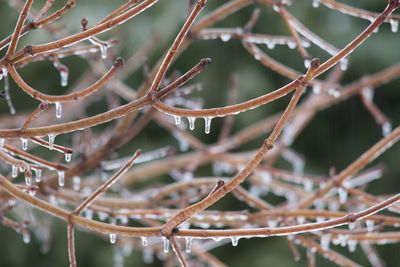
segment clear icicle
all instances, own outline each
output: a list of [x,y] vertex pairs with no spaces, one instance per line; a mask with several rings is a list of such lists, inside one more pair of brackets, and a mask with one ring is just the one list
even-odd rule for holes
[[196,118],[194,117],[188,117],[189,127],[190,130],[194,130],[195,126],[195,122]]
[[72,179],[72,185],[73,185],[72,187],[74,191],[79,191],[80,189],[81,181],[80,177],[76,176],[75,175]]
[[58,171],[58,184],[61,188],[62,187],[65,185],[65,172],[63,171]]
[[25,176],[25,182],[27,186],[31,186],[32,184],[32,178],[29,176]]
[[48,137],[49,149],[52,150],[54,146],[55,136],[55,134],[49,134]]
[[29,232],[25,231],[22,233],[23,242],[26,244],[29,244],[31,240],[31,236],[30,236]]
[[12,165],[12,177],[15,178],[18,176],[18,167],[16,165]]
[[206,117],[204,118],[205,122],[205,133],[208,134],[210,133],[211,127],[211,122],[212,118],[208,117]]
[[181,120],[181,117],[179,116],[174,116],[175,125],[179,125]]
[[56,112],[56,118],[61,118],[62,114],[62,104],[59,102],[55,102]]
[[142,245],[144,247],[148,246],[148,241],[147,237],[141,237]]
[[164,237],[162,237],[163,241],[163,249],[164,253],[168,253],[169,251],[170,242],[168,238]]
[[392,124],[389,122],[385,122],[382,126],[382,132],[383,136],[385,136],[389,135],[392,131]]
[[236,247],[238,244],[239,238],[237,237],[231,237],[232,246]]
[[106,59],[107,58],[108,46],[107,44],[98,44],[100,49],[101,54],[101,58],[104,59]]
[[0,138],[0,147],[3,147],[5,143],[5,139],[4,138]]
[[340,60],[340,68],[342,71],[346,71],[348,68],[348,59],[346,58],[344,58]]
[[65,153],[64,157],[65,155],[65,160],[66,162],[70,162],[72,157],[72,153]]
[[117,237],[115,233],[111,233],[109,234],[110,242],[111,244],[115,244],[116,242]]
[[394,19],[390,19],[389,22],[391,26],[391,30],[394,34],[395,33],[398,31],[399,25],[399,21]]
[[190,237],[185,237],[186,241],[186,252],[189,253],[191,252],[192,240],[194,238]]
[[64,69],[60,70],[60,84],[62,87],[66,87],[68,84],[69,71]]
[[35,169],[35,180],[38,184],[41,180],[42,174],[42,170],[40,169]]
[[28,146],[28,139],[24,138],[21,138],[22,148],[22,150],[27,150]]

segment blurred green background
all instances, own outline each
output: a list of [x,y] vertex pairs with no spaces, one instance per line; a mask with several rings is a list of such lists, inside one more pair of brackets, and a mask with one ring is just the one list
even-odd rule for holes
[[[293,144],[293,148],[306,158],[306,173],[326,175],[331,167],[341,170],[382,137],[381,129],[365,109],[357,96],[319,113]],[[195,94],[204,98],[206,108],[225,105],[229,77],[233,72],[239,76],[238,102],[244,101],[258,96],[286,84],[289,80],[267,69],[249,55],[237,39],[225,43],[218,39],[208,41],[198,40],[174,63],[171,69],[187,70],[204,57],[210,57],[214,62],[192,82],[202,81],[204,87],[203,91]],[[149,62],[151,66],[164,53],[185,20],[188,1],[180,0],[161,0],[154,7],[114,30],[99,36],[101,39],[116,38],[122,41],[117,50],[122,57],[129,55],[153,34],[158,33],[162,38],[156,54],[151,55]],[[29,245],[24,244],[20,235],[0,225],[0,266],[68,266],[68,261],[65,224],[57,220],[50,227],[54,229],[49,251],[42,254],[39,240],[35,236]],[[230,266],[306,266],[305,252],[300,262],[294,262],[284,238],[240,240],[238,247],[226,245],[213,250],[213,254]],[[368,25],[368,21],[347,16],[322,6],[317,9],[311,8],[311,0],[296,1],[289,9],[301,22],[323,38],[339,48],[343,47]],[[371,38],[352,54],[348,70],[342,80],[344,84],[399,62],[399,34],[390,32],[390,25],[386,23]],[[108,241],[89,233],[77,231],[76,240],[78,266],[113,266],[113,248]],[[79,0],[76,7],[59,21],[65,24],[70,32],[80,32],[80,20],[85,16],[91,26],[125,1]],[[376,194],[398,193],[400,188],[399,176],[400,172],[399,158],[400,146],[396,145],[373,163],[382,162],[387,168],[382,179],[372,182],[367,191]],[[39,62],[25,68],[20,72],[30,84],[44,92],[61,93],[58,74],[50,62]],[[400,80],[398,79],[376,90],[375,102],[392,121],[393,128],[400,124],[400,89]],[[146,151],[170,144],[177,146],[177,142],[170,136],[159,136],[164,132],[155,124],[151,124],[148,128],[121,151],[121,155],[131,154],[133,149],[140,148]],[[234,132],[284,108],[289,98],[284,98],[271,104],[237,115],[235,119]],[[268,7],[258,5],[262,11],[262,17],[253,32],[259,33],[288,35],[287,28],[279,16]],[[259,46],[273,57],[299,71],[304,72],[303,60],[298,56],[298,52],[282,46],[270,51],[263,46]],[[0,40],[10,34],[14,27],[18,14],[5,0],[0,0]],[[37,104],[12,84],[11,95],[18,112],[31,112]],[[70,84],[77,80],[89,67],[85,60],[75,56],[61,60],[70,68]],[[400,266],[400,245],[384,245],[377,248],[388,266]],[[216,27],[237,27],[245,24],[255,6],[245,9],[217,24]],[[197,122],[195,135],[206,143],[217,141],[222,119],[213,120],[211,135],[204,135],[203,122]],[[23,37],[20,45],[44,43],[52,39],[42,28]],[[382,11],[387,1],[341,1],[373,11]],[[142,255],[135,252],[125,259],[125,266],[161,266],[160,261],[147,265],[142,262]],[[142,75],[140,71],[125,82],[134,89],[142,83]],[[363,266],[369,266],[359,246],[351,257]],[[202,16],[223,3],[229,2],[224,0],[209,0]],[[313,46],[309,50],[312,55],[324,61],[329,57],[326,53]],[[104,101],[99,101],[88,110],[92,115],[105,110]],[[241,150],[255,149],[261,144],[262,136],[239,149]],[[317,260],[317,266],[335,266],[319,256]],[[8,111],[5,101],[0,101],[0,114],[5,115]],[[44,0],[33,3],[36,10],[43,4]],[[63,5],[64,1],[56,1],[54,9]],[[58,138],[59,142],[70,139],[67,135]],[[278,161],[279,166],[289,168],[287,164]],[[345,252],[348,248],[336,248]],[[94,130],[102,130],[101,125]]]

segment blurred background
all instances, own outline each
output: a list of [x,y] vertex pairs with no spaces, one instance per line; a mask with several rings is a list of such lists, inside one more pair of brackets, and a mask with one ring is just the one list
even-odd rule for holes
[[[347,166],[382,137],[382,129],[364,108],[359,97],[354,97],[320,112],[294,142],[293,148],[305,158],[305,174],[328,175],[329,169],[334,167],[339,171]],[[233,39],[227,42],[217,40],[196,40],[172,66],[171,70],[187,71],[202,58],[208,57],[212,59],[212,64],[192,82],[202,82],[204,89],[194,95],[203,98],[205,108],[226,105],[230,74],[236,74],[239,79],[238,98],[240,102],[256,97],[280,87],[290,81],[263,66],[244,50],[239,40]],[[156,5],[128,22],[107,33],[98,36],[103,40],[114,38],[121,41],[113,50],[116,54],[125,57],[137,49],[149,38],[155,35],[159,37],[156,52],[148,57],[148,62],[151,67],[168,48],[186,18],[187,10],[187,0],[161,0]],[[16,266],[68,266],[66,224],[56,219],[50,226],[53,230],[49,248],[43,248],[38,237],[34,236],[29,244],[24,244],[20,235],[0,225],[0,267]],[[236,248],[228,244],[215,249],[211,252],[229,266],[307,266],[305,251],[300,262],[295,262],[289,251],[285,238],[242,239]],[[303,0],[295,2],[289,9],[302,23],[336,47],[342,48],[369,25],[367,20],[351,17],[324,7],[312,8],[312,0]],[[379,32],[373,35],[349,57],[349,68],[340,83],[345,84],[399,62],[399,34],[391,32],[389,23],[385,23],[380,28]],[[91,233],[76,230],[76,241],[78,266],[113,266],[113,247],[108,240]],[[79,0],[75,8],[58,21],[71,33],[79,32],[81,18],[87,18],[91,27],[125,1]],[[287,28],[282,19],[269,7],[258,4],[244,9],[220,22],[214,27],[241,27],[247,22],[255,6],[261,7],[262,15],[253,32],[266,34],[289,35]],[[400,146],[397,144],[372,164],[383,163],[386,169],[384,177],[371,183],[367,191],[374,194],[385,194],[398,193],[400,188]],[[20,70],[21,75],[33,86],[46,93],[59,94],[69,89],[60,87],[59,75],[50,62],[43,61],[32,64]],[[149,127],[120,151],[119,155],[131,155],[138,147],[145,151],[168,145],[178,147],[177,141],[153,122]],[[400,124],[400,80],[398,79],[378,88],[375,94],[375,102],[390,119],[394,128]],[[235,116],[233,133],[259,120],[284,109],[290,99],[286,97],[278,101]],[[289,49],[285,46],[277,46],[273,51],[260,44],[261,49],[277,60],[301,72],[305,71],[304,64],[297,51]],[[17,10],[10,5],[13,1],[0,0],[0,40],[11,34],[18,16]],[[75,55],[61,60],[70,70],[70,83],[71,87],[90,67],[86,60]],[[11,83],[11,97],[18,113],[32,112],[37,103]],[[376,246],[388,266],[400,266],[400,245],[391,245]],[[212,121],[211,135],[204,134],[203,122],[198,122],[194,134],[205,143],[213,143],[217,140],[222,123],[221,118]],[[20,48],[25,44],[41,44],[53,39],[43,28],[28,34],[21,39]],[[387,1],[341,1],[364,9],[378,12],[384,9]],[[162,266],[156,259],[152,264],[144,264],[140,252],[135,252],[125,259],[125,266]],[[105,97],[100,96],[87,111],[88,115],[103,112],[106,107]],[[138,71],[124,82],[132,88],[138,88],[143,80],[143,72]],[[359,247],[350,257],[365,267],[370,265]],[[229,2],[225,0],[209,0],[200,18],[223,3]],[[308,50],[312,56],[325,61],[329,55],[312,45]],[[263,140],[263,136],[237,149],[241,151],[258,148]],[[0,120],[9,115],[5,100],[0,100]],[[316,266],[333,266],[335,265],[318,256]],[[67,144],[71,137],[67,134],[57,137],[57,143]],[[290,164],[278,160],[277,166],[290,170]],[[48,150],[37,148],[35,152],[48,158]],[[45,1],[34,2],[34,7],[37,11]],[[52,11],[62,6],[65,1],[57,1]],[[228,206],[237,203],[230,198],[223,202]],[[171,177],[159,177],[159,181],[170,181]],[[97,126],[93,131],[101,131],[104,126]],[[337,246],[338,252],[348,250]],[[247,208],[238,205],[235,209]],[[49,216],[36,211],[41,216]],[[208,169],[204,169],[202,174],[207,173]]]

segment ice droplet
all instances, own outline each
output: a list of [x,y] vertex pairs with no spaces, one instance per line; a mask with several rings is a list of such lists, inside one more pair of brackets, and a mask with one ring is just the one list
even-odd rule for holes
[[392,131],[392,124],[389,122],[385,122],[382,126],[382,130],[383,136],[385,136],[389,135]]
[[79,191],[80,189],[81,181],[80,177],[76,176],[75,175],[72,179],[73,189],[75,191]]
[[28,146],[28,139],[24,138],[21,138],[22,148],[22,150],[27,150]]
[[70,162],[72,157],[72,153],[65,153],[64,157],[65,155],[65,160],[66,162]]
[[5,139],[4,138],[0,138],[0,147],[3,147],[5,143]]
[[205,122],[205,133],[208,134],[210,133],[211,126],[211,122],[212,118],[208,117],[206,117],[204,118]]
[[189,253],[191,252],[192,239],[194,238],[190,237],[185,237],[186,241],[186,252]]
[[195,126],[195,122],[196,118],[194,117],[188,117],[189,127],[190,130],[194,130]]
[[399,21],[394,19],[390,19],[389,22],[391,26],[391,30],[394,34],[395,33],[398,31]]
[[163,241],[163,249],[164,253],[168,253],[169,251],[170,242],[168,238],[164,237],[162,237]]
[[55,134],[49,134],[48,137],[49,149],[52,150],[54,146],[55,136]]
[[223,42],[227,42],[231,39],[231,35],[229,34],[222,34],[220,37],[220,38]]
[[61,170],[62,171],[58,171],[58,184],[61,188],[62,187],[65,185],[65,172]]
[[25,182],[27,186],[31,186],[32,184],[32,178],[29,176],[25,176]]
[[365,222],[367,229],[368,232],[372,232],[374,229],[375,222],[371,220],[366,220]]
[[343,204],[347,201],[347,197],[348,195],[347,190],[344,189],[340,187],[339,189],[338,187],[339,200],[341,204]]
[[340,60],[340,68],[342,71],[346,71],[348,68],[348,59],[346,58],[344,58]]
[[65,69],[61,69],[63,70],[60,70],[60,84],[62,87],[66,87],[68,85],[68,81],[69,71]]
[[309,59],[305,59],[304,62],[305,69],[306,67],[307,69],[310,68],[311,61]]
[[109,234],[110,242],[111,244],[115,244],[116,242],[117,237],[115,233],[111,233]]
[[273,10],[276,12],[280,12],[280,7],[277,5],[273,5]]
[[238,244],[239,238],[237,237],[231,237],[232,246],[235,246],[235,248]]
[[100,51],[101,53],[101,57],[102,59],[106,59],[107,58],[108,46],[107,44],[99,44]]
[[31,240],[31,237],[29,233],[30,232],[24,231],[22,235],[23,241],[25,244],[29,244]]
[[56,118],[61,118],[62,114],[62,104],[59,102],[55,102],[56,112]]
[[15,178],[18,176],[18,167],[16,165],[12,165],[12,177]]

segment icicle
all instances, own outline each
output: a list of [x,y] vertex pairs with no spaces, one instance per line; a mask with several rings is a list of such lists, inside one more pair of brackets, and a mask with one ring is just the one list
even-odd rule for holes
[[162,237],[163,241],[163,249],[164,253],[168,253],[169,251],[170,242],[168,238],[164,237]]
[[60,70],[60,84],[62,87],[66,87],[68,84],[68,80],[69,72],[68,70],[63,68],[63,69]]
[[74,191],[79,191],[80,189],[81,181],[80,177],[76,176],[75,175],[72,179],[72,185],[73,185],[72,187]]
[[342,71],[346,71],[348,68],[348,59],[346,58],[344,58],[340,60],[340,68]]
[[338,187],[339,200],[341,204],[344,204],[347,200],[347,195],[348,197],[347,190],[344,189],[340,187],[339,189]]
[[204,118],[205,122],[205,133],[208,134],[210,133],[211,123],[212,118],[208,117],[206,117]]
[[141,237],[142,245],[144,247],[148,246],[148,241],[147,237]]
[[320,5],[320,0],[313,0],[312,5],[314,8],[318,8]]
[[56,112],[56,118],[61,118],[62,114],[62,104],[59,102],[55,102]]
[[22,235],[23,241],[25,244],[29,244],[31,240],[31,237],[29,233],[30,232],[24,231]]
[[268,49],[274,49],[276,44],[274,41],[266,41],[265,44],[266,44]]
[[101,54],[101,58],[104,59],[106,59],[107,58],[108,46],[109,45],[105,44],[98,43],[100,50]]
[[391,30],[394,34],[395,33],[398,31],[399,21],[394,19],[390,19],[389,22],[391,26]]
[[371,220],[366,220],[365,222],[367,229],[368,232],[372,232],[374,229],[375,222]]
[[195,122],[196,118],[194,117],[188,117],[189,124],[189,128],[190,130],[194,130],[195,126]]
[[351,252],[355,252],[357,245],[358,242],[355,240],[348,240],[347,244],[348,246],[349,251]]
[[65,185],[65,172],[61,170],[59,171],[58,172],[58,184],[61,188],[62,187]]
[[307,179],[307,181],[306,179],[303,183],[304,189],[306,192],[311,192],[313,189],[313,183],[312,181]]
[[4,138],[0,138],[0,147],[3,147],[5,143],[5,139]]
[[238,245],[239,237],[231,237],[232,246],[236,247]]
[[304,62],[305,69],[306,67],[307,69],[310,68],[311,61],[309,59],[305,59]]
[[65,155],[65,160],[66,162],[70,162],[72,157],[72,153],[65,153],[64,157]]
[[321,238],[321,246],[323,250],[325,250],[329,249],[329,247],[331,240],[331,235],[329,234],[323,234]]
[[389,135],[392,131],[392,124],[389,122],[385,122],[382,126],[382,130],[383,136],[385,136]]
[[31,186],[32,184],[32,178],[29,176],[25,176],[25,182],[27,186]]
[[22,150],[27,150],[28,146],[28,139],[24,138],[21,138],[22,148]]
[[111,244],[115,244],[116,242],[117,237],[115,233],[111,233],[109,234],[110,242]]
[[292,41],[288,41],[290,42],[287,42],[287,47],[288,45],[289,49],[293,49],[296,48],[297,45],[296,42]]
[[151,248],[147,248],[143,250],[143,262],[147,264],[151,264],[154,260],[154,256],[153,252]]
[[55,136],[55,134],[49,134],[48,137],[49,149],[52,150],[54,146]]
[[35,169],[35,181],[38,183],[41,181],[42,171],[41,169]]
[[12,177],[15,178],[18,176],[18,167],[16,165],[12,165]]
[[186,251],[187,253],[191,253],[191,251],[192,239],[194,238],[190,237],[185,237],[186,241]]
[[174,117],[175,125],[179,125],[181,120],[181,117],[179,116],[172,116]]
[[231,38],[231,34],[222,34],[220,37],[220,39],[224,42],[226,42],[230,40]]

